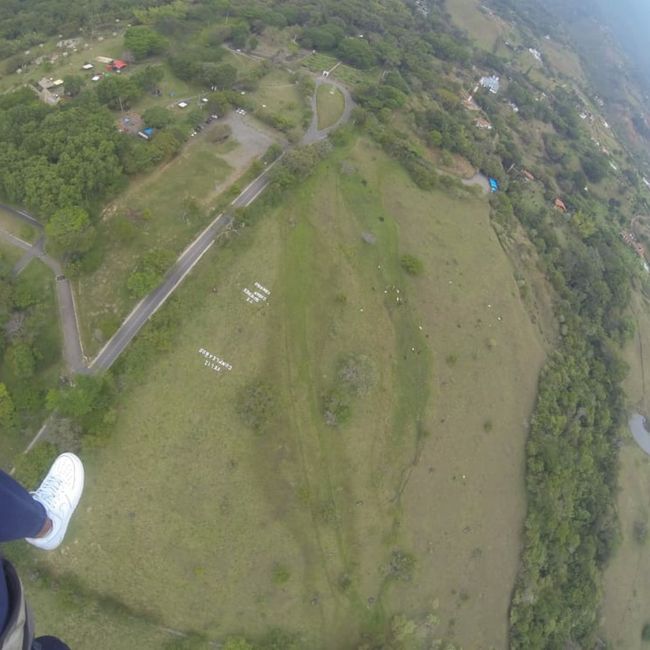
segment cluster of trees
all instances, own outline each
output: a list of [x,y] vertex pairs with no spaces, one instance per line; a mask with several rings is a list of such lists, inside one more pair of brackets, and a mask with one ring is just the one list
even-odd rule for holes
[[7,432],[20,429],[43,413],[45,402],[45,387],[41,373],[59,360],[60,349],[53,291],[47,273],[45,282],[40,269],[31,266],[18,277],[14,277],[9,262],[0,253],[0,431]]
[[626,257],[616,234],[606,223],[593,219],[588,229],[566,228],[567,243],[560,244],[553,215],[544,208],[533,208],[526,200],[525,190],[515,185],[510,193],[512,210],[530,234],[545,263],[547,274],[559,296],[558,318],[561,324],[562,342],[540,376],[538,399],[532,418],[527,450],[527,479],[528,509],[525,526],[525,548],[511,607],[512,648],[596,647],[602,571],[619,538],[615,507],[618,439],[625,403],[620,385],[627,371],[616,350],[633,331],[626,314],[630,290]]
[[111,114],[100,106],[90,97],[82,104],[60,108],[51,108],[40,102],[30,90],[25,89],[1,97],[0,102],[0,195],[11,203],[27,207],[44,219],[48,219],[56,211],[64,207],[75,206],[90,209],[95,208],[123,184],[123,171],[119,138]]

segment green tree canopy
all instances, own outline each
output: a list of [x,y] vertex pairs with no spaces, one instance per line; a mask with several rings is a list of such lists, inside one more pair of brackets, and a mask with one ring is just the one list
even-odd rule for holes
[[163,51],[166,45],[166,40],[159,33],[147,26],[143,25],[128,27],[125,33],[124,40],[125,48],[129,50],[137,60],[145,58],[150,55],[157,54]]
[[208,62],[203,64],[201,70],[201,76],[204,83],[211,87],[215,87],[219,90],[224,90],[232,88],[237,79],[237,69],[230,64],[217,64]]
[[57,252],[70,254],[87,252],[95,241],[95,229],[91,226],[89,216],[81,207],[70,207],[56,211],[46,225],[45,231],[49,241]]
[[358,68],[365,69],[372,67],[375,63],[375,55],[366,39],[355,37],[351,37],[343,39],[338,48],[338,54],[344,61]]
[[174,121],[174,115],[169,109],[159,106],[155,106],[146,110],[142,113],[142,117],[146,126],[158,129],[164,128],[169,125]]
[[15,411],[13,402],[9,393],[4,383],[0,383],[0,429],[7,431],[14,423]]

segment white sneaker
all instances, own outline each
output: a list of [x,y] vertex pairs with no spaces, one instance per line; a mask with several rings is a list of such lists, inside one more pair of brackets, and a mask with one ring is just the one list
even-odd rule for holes
[[48,516],[52,523],[52,530],[43,538],[27,538],[26,541],[39,548],[46,550],[52,550],[58,547],[63,540],[71,517],[79,502],[84,486],[84,470],[81,460],[74,454],[68,452],[60,455],[54,462],[45,478],[38,489],[32,493],[33,498],[44,506]]

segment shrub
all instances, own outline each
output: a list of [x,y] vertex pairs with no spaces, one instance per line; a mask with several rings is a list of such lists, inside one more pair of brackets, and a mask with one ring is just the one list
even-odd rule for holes
[[274,584],[279,585],[285,584],[290,578],[290,572],[288,568],[283,565],[279,564],[275,564],[273,568],[272,578]]
[[261,433],[265,428],[274,415],[276,406],[276,397],[270,385],[261,380],[257,380],[248,384],[241,389],[238,396],[236,409],[239,416],[244,424],[256,433]]
[[633,525],[633,535],[636,542],[640,544],[644,544],[647,538],[648,533],[648,529],[647,522],[636,520]]
[[391,554],[388,570],[388,574],[391,579],[405,581],[410,581],[413,576],[413,572],[415,565],[415,559],[413,555],[402,550],[396,549]]
[[418,258],[414,256],[409,254],[404,254],[400,259],[400,264],[403,270],[408,274],[412,276],[417,276],[421,274],[423,269],[423,265],[422,261]]
[[54,444],[47,442],[36,445],[28,454],[23,454],[17,457],[15,468],[15,476],[18,481],[30,488],[36,488],[47,472],[51,464],[58,454],[58,449]]
[[641,635],[642,640],[647,642],[650,641],[650,623],[646,623],[643,627]]

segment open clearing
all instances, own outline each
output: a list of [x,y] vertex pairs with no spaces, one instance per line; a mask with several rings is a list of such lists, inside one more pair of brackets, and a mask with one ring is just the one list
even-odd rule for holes
[[129,296],[126,286],[127,279],[135,267],[143,249],[159,248],[178,255],[208,221],[221,193],[241,176],[254,160],[263,154],[274,140],[265,128],[249,118],[242,120],[237,114],[215,123],[229,122],[233,131],[230,140],[224,144],[211,143],[211,128],[206,129],[186,145],[178,157],[150,174],[132,182],[126,191],[107,208],[99,228],[104,247],[104,258],[98,270],[81,278],[77,284],[77,296],[86,354],[93,355],[116,329],[136,301]]
[[462,29],[482,48],[491,51],[499,37],[507,31],[507,26],[497,16],[488,14],[486,9],[482,9],[483,5],[477,0],[448,0],[446,5],[454,23]]
[[0,229],[4,230],[24,240],[31,243],[35,241],[38,234],[36,229],[18,218],[10,212],[0,208]]
[[[650,508],[648,498],[650,491],[650,457],[639,448],[627,429],[624,437],[625,443],[620,454],[620,490],[617,503],[623,541],[605,572],[603,612],[605,632],[613,647],[628,650],[640,650],[646,646],[641,639],[641,631],[644,625],[650,621],[650,613],[647,606],[650,599],[650,555],[648,551],[649,540],[641,541],[635,534],[635,527],[648,527],[650,523]],[[633,293],[632,308],[636,326],[635,337],[626,349],[626,360],[631,369],[624,385],[630,407],[648,416],[650,412],[646,383],[650,378],[650,314],[648,302],[639,293]]]
[[[210,252],[178,293],[184,321],[174,349],[155,360],[142,379],[132,380],[118,405],[115,431],[107,443],[86,452],[87,490],[64,547],[40,560],[44,573],[65,576],[76,592],[118,603],[137,630],[137,648],[160,648],[158,625],[181,630],[194,629],[216,640],[237,631],[253,636],[277,625],[304,633],[307,648],[340,650],[353,647],[361,632],[382,630],[394,613],[403,613],[420,623],[433,611],[441,618],[434,636],[453,638],[469,648],[506,647],[508,602],[519,557],[519,535],[524,514],[523,447],[544,350],[520,300],[511,267],[490,226],[486,200],[418,191],[399,166],[363,139],[332,157],[256,226]],[[86,623],[84,596],[70,599],[68,616],[61,616],[60,596],[27,578],[27,587],[52,633],[61,633],[73,647],[125,648]],[[263,430],[255,435],[242,421],[237,408],[256,382],[265,386],[271,406],[264,410]],[[325,398],[348,386],[349,420],[335,428],[322,417]],[[404,253],[418,256],[423,266],[420,276],[408,277],[399,264]],[[267,301],[248,303],[242,289],[253,289],[257,281],[271,292]],[[205,350],[233,366],[218,373],[206,363]],[[395,569],[395,557],[414,557],[413,570]],[[80,631],[70,621],[81,620]]]
[[258,109],[274,114],[280,114],[295,127],[299,127],[302,123],[304,102],[296,84],[291,82],[289,73],[284,70],[275,68],[260,80],[259,87],[251,96],[256,102]]
[[342,115],[345,105],[345,101],[342,92],[337,88],[331,84],[322,83],[317,90],[317,103],[318,129],[320,130],[328,128],[336,123]]

